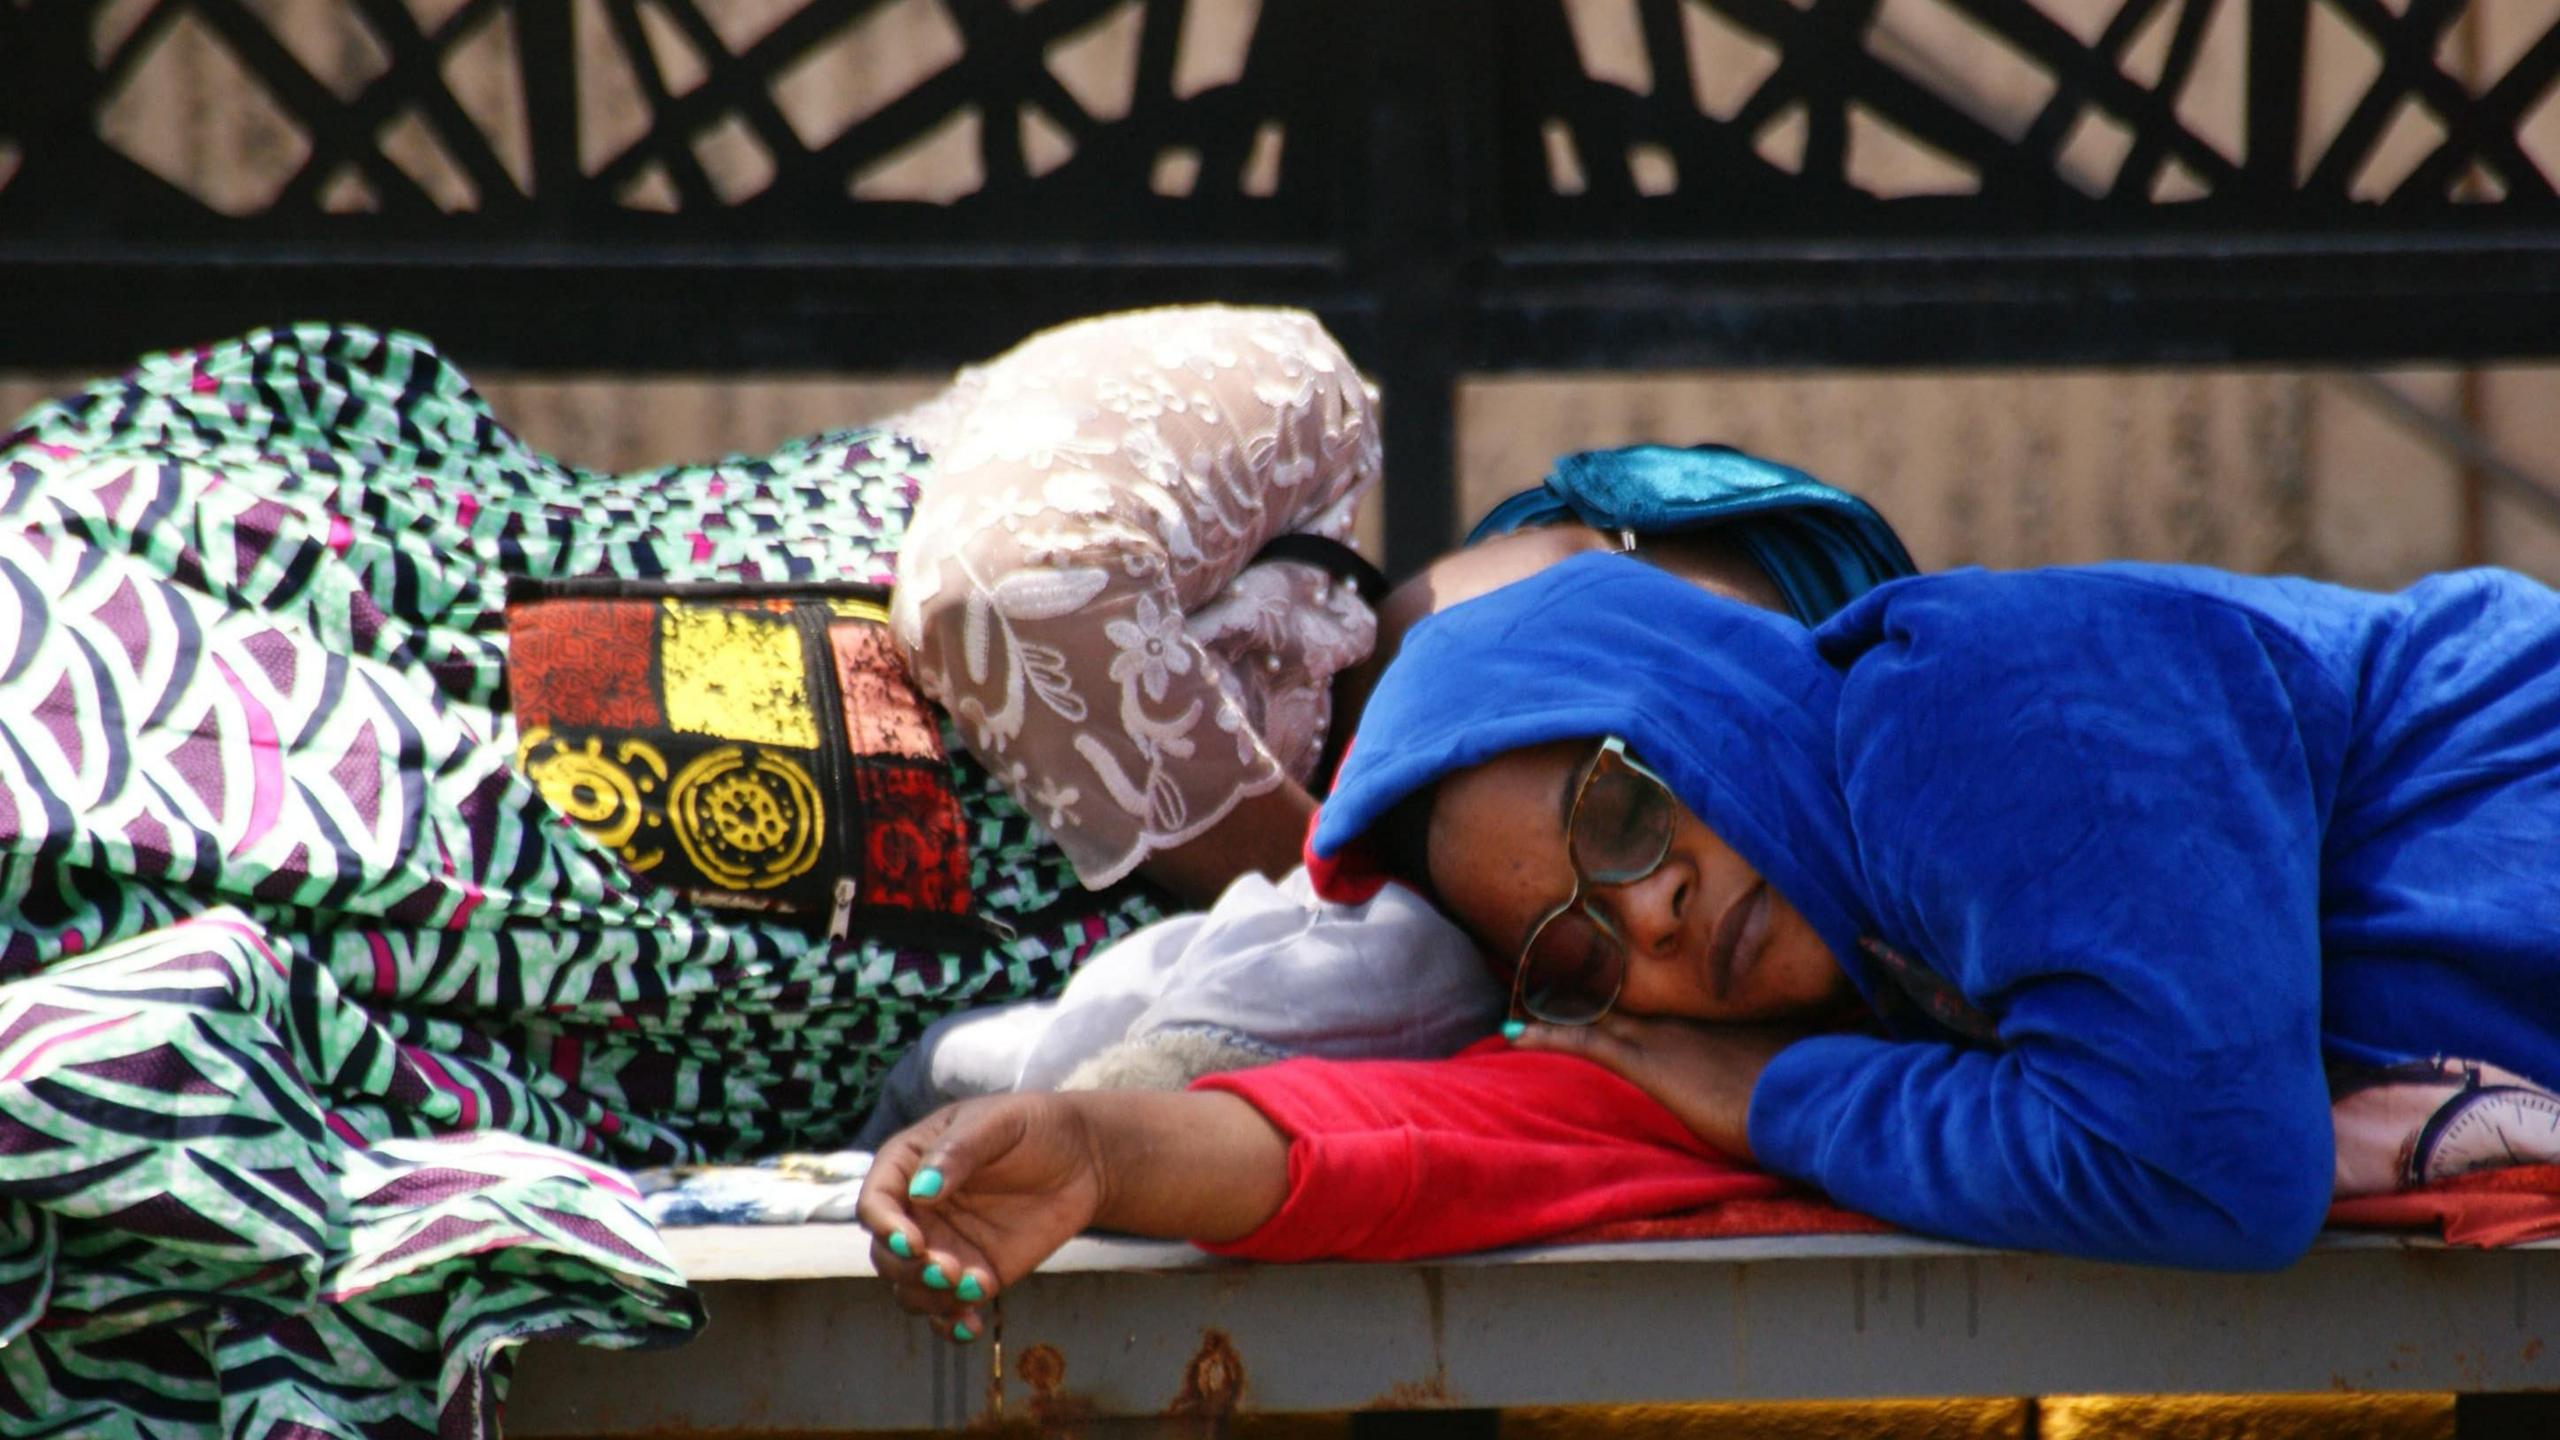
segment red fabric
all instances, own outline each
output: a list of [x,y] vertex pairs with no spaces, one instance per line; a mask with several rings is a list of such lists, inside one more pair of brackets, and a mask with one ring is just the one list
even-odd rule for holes
[[[1320,855],[1314,841],[1323,819],[1321,806],[1310,815],[1302,847],[1302,859],[1312,887],[1322,899],[1338,904],[1363,905],[1374,899],[1390,879],[1375,847],[1366,836],[1356,837],[1333,856]],[[1356,743],[1356,736],[1346,743],[1335,763],[1335,774],[1347,762]]]
[[868,906],[964,915],[971,909],[969,832],[967,821],[943,768],[919,769],[893,763],[867,763],[857,755],[850,766],[849,785],[859,800],[863,842],[861,897]]
[[1363,838],[1352,841],[1334,856],[1323,856],[1316,851],[1313,839],[1322,820],[1321,807],[1309,817],[1307,834],[1302,844],[1302,858],[1312,888],[1324,900],[1345,905],[1367,904],[1383,889],[1389,878],[1372,845]]
[[1637,1241],[1735,1238],[1753,1236],[1846,1233],[1894,1233],[1899,1228],[1868,1215],[1839,1206],[1813,1192],[1792,1188],[1776,1196],[1736,1198],[1671,1215],[1610,1221],[1550,1237],[1543,1243],[1562,1244]]
[[2493,1247],[2560,1236],[2560,1165],[2529,1165],[2482,1171],[2438,1182],[2416,1191],[2335,1201],[2328,1216],[2330,1225],[2347,1228],[2438,1229],[2447,1244]]
[[1290,1138],[1289,1193],[1280,1211],[1252,1234],[1215,1251],[1269,1261],[1324,1258],[1405,1259],[1503,1247],[1610,1224],[1694,1211],[1717,1202],[1777,1197],[1792,1186],[1703,1146],[1666,1110],[1614,1075],[1575,1057],[1524,1051],[1490,1039],[1446,1061],[1325,1062],[1301,1060],[1206,1078],[1195,1087],[1235,1094],[1251,1103]]
[[[1891,1231],[1893,1227],[1704,1147],[1667,1111],[1625,1080],[1576,1057],[1524,1051],[1491,1039],[1445,1061],[1290,1062],[1205,1078],[1193,1088],[1233,1093],[1251,1103],[1289,1138],[1289,1191],[1279,1211],[1254,1233],[1212,1251],[1261,1260],[1408,1259],[1525,1244]],[[2560,1235],[2560,1166],[2521,1166],[2467,1175],[2401,1194],[2338,1201],[2328,1216],[2333,1227],[2438,1230],[2450,1244],[2490,1247]]]

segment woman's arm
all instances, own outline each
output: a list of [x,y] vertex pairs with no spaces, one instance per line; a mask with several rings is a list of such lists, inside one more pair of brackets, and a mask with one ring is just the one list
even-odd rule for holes
[[983,1331],[977,1306],[1032,1270],[1066,1240],[1087,1228],[1212,1242],[1238,1240],[1262,1226],[1278,1208],[1288,1189],[1288,1145],[1252,1105],[1236,1096],[1207,1092],[1108,1091],[1006,1095],[960,1102],[892,1138],[878,1153],[858,1201],[858,1216],[873,1235],[872,1262],[907,1308],[930,1317],[942,1331],[964,1341]]
[[1843,782],[1884,936],[1932,966],[1998,1020],[1998,1046],[1822,1035],[1779,1052],[1758,1078],[1748,1118],[1753,1153],[1848,1205],[1920,1230],[1996,1245],[2201,1268],[2265,1268],[2288,1263],[2308,1245],[2326,1211],[2334,1162],[2321,1043],[2320,884],[2325,777],[2335,776],[2344,705],[2236,607],[2141,580],[2070,574],[2022,577],[1950,576],[1878,593],[1826,628],[1826,650],[1848,670],[1840,711]]
[[1044,333],[972,375],[934,426],[936,472],[901,548],[893,621],[924,689],[956,719],[964,742],[1049,830],[1090,887],[1140,868],[1203,903],[1247,868],[1277,874],[1292,864],[1313,803],[1298,783],[1320,754],[1331,674],[1370,648],[1375,621],[1355,597],[1306,565],[1246,566],[1268,541],[1293,531],[1347,538],[1356,504],[1379,476],[1379,443],[1371,394],[1331,336],[1302,312],[1195,307],[1107,317]]
[[[993,1097],[949,1107],[884,1145],[861,1195],[859,1218],[874,1232],[873,1261],[909,1309],[979,1332],[974,1305],[1025,1274],[1086,1227],[1191,1239],[1227,1255],[1268,1260],[1414,1258],[1519,1244],[1607,1221],[1672,1213],[1723,1200],[1773,1195],[1789,1187],[1701,1146],[1681,1121],[1626,1082],[1576,1057],[1524,1052],[1491,1040],[1445,1061],[1289,1062],[1206,1078],[1188,1093],[1090,1092]],[[942,1288],[925,1283],[926,1266],[937,1266]]]

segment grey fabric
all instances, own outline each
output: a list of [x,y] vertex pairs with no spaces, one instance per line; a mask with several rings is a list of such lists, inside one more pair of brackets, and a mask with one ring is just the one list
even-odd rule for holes
[[937,1022],[892,1070],[882,1100],[855,1141],[869,1149],[943,1103],[977,1094],[1071,1088],[1169,1088],[1202,1074],[1300,1055],[1334,1058],[1429,1058],[1450,1054],[1493,1030],[1506,998],[1467,935],[1409,890],[1390,884],[1366,904],[1346,905],[1318,900],[1302,868],[1277,883],[1253,874],[1236,881],[1210,910],[1168,918],[1136,932],[1087,963],[1058,998],[964,1012]]

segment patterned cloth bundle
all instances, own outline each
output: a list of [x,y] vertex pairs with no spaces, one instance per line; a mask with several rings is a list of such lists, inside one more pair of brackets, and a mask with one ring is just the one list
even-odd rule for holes
[[[1086,954],[1160,913],[1137,887],[1091,893],[998,783],[903,709],[843,791],[795,790],[762,700],[784,650],[750,645],[761,666],[699,667],[697,627],[736,622],[644,602],[615,622],[659,627],[650,645],[530,671],[510,666],[509,602],[562,579],[821,588],[889,581],[928,460],[895,433],[839,430],[758,456],[616,476],[572,470],[522,445],[435,350],[416,338],[310,325],[160,358],[35,413],[0,443],[0,758],[0,1342],[0,1434],[264,1440],[492,1434],[514,1342],[538,1336],[623,1346],[674,1343],[701,1318],[621,1170],[844,1145],[896,1055],[949,1010],[1052,991]],[[946,916],[973,904],[1010,934],[827,941],[834,880],[848,874],[872,897]],[[843,852],[806,829],[834,801],[888,811],[917,824],[968,842]],[[656,849],[748,901],[824,875],[829,909],[815,916],[696,904],[639,863]],[[615,728],[648,695],[663,708],[659,742]],[[519,732],[509,686],[547,707],[548,735]],[[652,792],[629,810],[600,758]],[[801,649],[804,681],[836,664]]]

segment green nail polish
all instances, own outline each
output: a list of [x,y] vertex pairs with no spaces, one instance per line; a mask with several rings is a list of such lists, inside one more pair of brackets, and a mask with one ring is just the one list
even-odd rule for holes
[[951,1285],[938,1264],[928,1264],[922,1273],[922,1281],[927,1288],[938,1290],[950,1289]]
[[962,1343],[972,1342],[976,1337],[974,1332],[965,1324],[955,1323],[951,1332],[955,1341]]
[[912,1178],[908,1187],[908,1195],[915,1198],[932,1198],[940,1193],[944,1184],[944,1177],[938,1169],[928,1167],[917,1172]]
[[1516,1041],[1524,1035],[1526,1027],[1524,1023],[1515,1020],[1505,1022],[1501,1030],[1504,1039],[1508,1041]]
[[963,1274],[955,1292],[958,1298],[965,1302],[977,1302],[984,1299],[983,1287],[975,1276]]
[[893,1231],[887,1237],[886,1244],[892,1253],[903,1259],[913,1259],[913,1252],[910,1243],[902,1232]]

